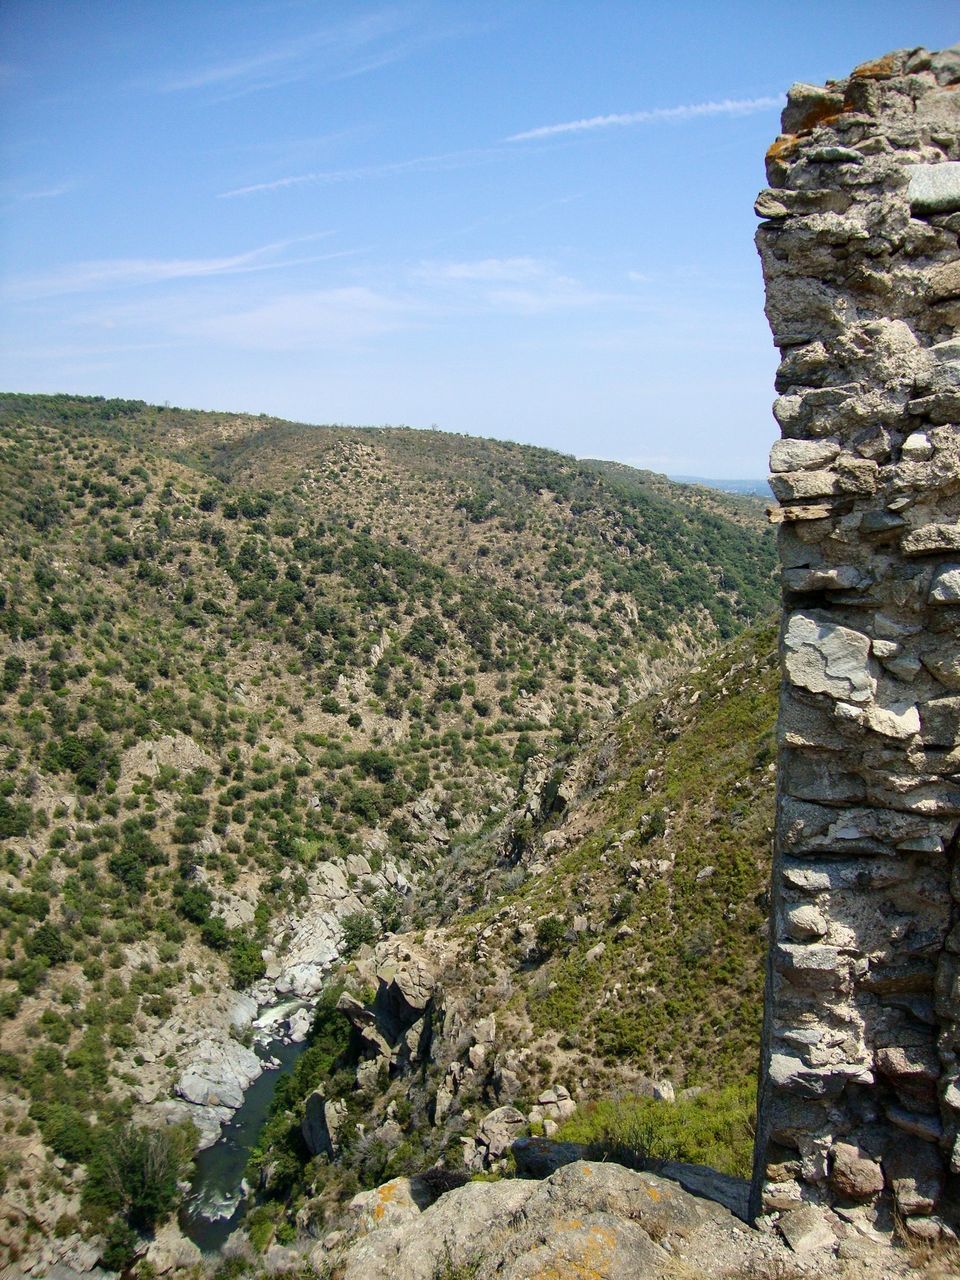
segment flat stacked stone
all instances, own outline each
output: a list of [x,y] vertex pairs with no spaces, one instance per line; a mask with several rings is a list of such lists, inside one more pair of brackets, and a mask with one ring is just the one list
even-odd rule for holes
[[769,321],[781,356],[774,413],[783,434],[770,455],[783,582],[782,687],[779,726],[779,789],[773,873],[773,909],[753,1208],[756,1213],[785,1213],[808,1203],[828,1205],[853,1221],[878,1222],[894,1205],[907,1230],[928,1239],[957,1225],[960,1142],[960,337],[960,46],[940,52],[896,51],[825,87],[794,85],[766,165],[769,186],[756,201]]

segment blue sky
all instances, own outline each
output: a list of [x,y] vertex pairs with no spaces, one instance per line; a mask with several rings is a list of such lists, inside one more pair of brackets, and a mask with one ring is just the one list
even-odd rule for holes
[[957,0],[779,0],[650,4],[643,0],[481,0],[385,4],[315,0],[3,0],[0,15],[0,384],[4,389],[121,395],[193,407],[267,412],[308,421],[427,426],[525,441],[670,472],[732,477],[762,474],[775,430],[769,410],[776,359],[763,316],[751,202],[763,182],[762,153],[777,131],[780,94],[794,79],[821,82],[894,47],[948,45],[960,39]]

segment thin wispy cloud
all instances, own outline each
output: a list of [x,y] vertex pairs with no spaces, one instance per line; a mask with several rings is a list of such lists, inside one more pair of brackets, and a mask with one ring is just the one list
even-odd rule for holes
[[489,258],[467,261],[422,264],[418,271],[423,277],[438,281],[501,282],[505,281],[514,282],[544,277],[549,271],[542,262],[531,257],[508,257],[504,258]]
[[[230,199],[309,185],[332,185],[419,172],[440,172],[508,159],[512,151],[500,145],[411,158],[407,160],[343,169],[308,171],[228,189],[218,193],[218,198]],[[751,99],[731,99],[591,118],[541,127],[516,134],[505,139],[506,144],[610,127],[657,122],[681,121],[705,117],[742,116],[783,106],[783,97],[764,97]]]
[[14,179],[0,183],[0,200],[7,200],[16,202],[57,199],[70,193],[77,188],[78,183],[73,180],[46,183],[40,182],[31,183],[28,179]]
[[310,236],[271,243],[243,253],[222,257],[161,259],[151,258],[131,258],[88,261],[70,265],[56,272],[14,280],[8,287],[8,292],[16,298],[33,299],[67,294],[90,292],[184,280],[282,269],[320,260],[318,256],[283,256],[292,246],[324,238],[334,233],[322,232]]
[[500,148],[481,148],[412,158],[407,160],[345,169],[317,171],[285,176],[271,180],[234,188],[218,193],[219,198],[228,199],[307,185],[332,185],[416,172],[432,172],[447,171],[495,161],[509,154]]
[[399,8],[386,8],[326,27],[301,33],[298,37],[271,44],[243,56],[218,60],[186,70],[159,76],[152,85],[162,93],[221,91],[215,101],[227,101],[252,93],[296,83],[308,78],[325,83],[335,83],[366,75],[401,61],[438,42],[462,37],[477,29],[477,23],[448,21],[417,25],[415,12]]
[[783,107],[784,99],[781,95],[746,99],[727,99],[615,114],[601,115],[537,127],[511,135],[505,140],[512,143],[604,129],[654,123],[681,122],[700,118],[742,116]]
[[[532,318],[593,310],[607,316],[613,307],[633,306],[631,297],[613,294],[563,272],[554,262],[533,257],[511,256],[456,260],[426,260],[392,270],[380,264],[360,264],[330,275],[315,286],[285,280],[266,288],[243,283],[242,271],[261,265],[243,254],[231,258],[189,263],[190,275],[181,262],[176,276],[170,263],[161,278],[177,281],[170,289],[91,294],[80,307],[70,298],[71,329],[83,351],[96,352],[101,344],[113,348],[122,334],[126,343],[173,345],[188,343],[213,344],[218,350],[296,352],[359,348],[373,341],[414,332],[449,332],[452,326],[489,322],[491,317],[524,324]],[[198,279],[212,275],[235,277],[201,289]],[[150,280],[161,277],[152,263]],[[147,275],[137,263],[138,282]]]
[[160,85],[162,91],[171,93],[214,86],[222,86],[243,78],[261,76],[267,70],[300,55],[301,51],[295,47],[281,47],[250,58],[210,66],[188,73],[174,76]]
[[367,286],[349,286],[284,295],[252,307],[190,319],[186,322],[190,331],[197,336],[224,346],[255,350],[298,351],[367,341],[405,327],[413,320],[418,308],[413,300],[387,294]]
[[73,180],[49,186],[29,189],[21,193],[20,198],[24,200],[33,200],[56,199],[68,194],[76,189],[77,184]]
[[[345,69],[335,65],[338,60],[349,62],[370,46],[394,36],[408,24],[408,20],[398,11],[385,10],[359,17],[347,22],[304,33],[298,37],[278,42],[247,56],[218,61],[161,78],[157,87],[163,92],[172,93],[217,88],[233,88],[251,91],[293,81],[318,70],[318,59],[326,59],[334,64],[326,68],[335,75]],[[392,51],[385,51],[376,56],[383,58]]]

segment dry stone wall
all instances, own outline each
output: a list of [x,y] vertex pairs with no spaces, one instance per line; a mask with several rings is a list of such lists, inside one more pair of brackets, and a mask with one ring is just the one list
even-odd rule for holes
[[957,1223],[960,1162],[960,410],[960,46],[937,53],[899,50],[825,86],[794,85],[766,165],[769,185],[756,202],[768,317],[781,356],[774,412],[783,434],[771,453],[784,596],[778,798],[770,949],[754,1197],[754,1212],[787,1214],[812,1201],[868,1227],[898,1217],[914,1235],[934,1237]]

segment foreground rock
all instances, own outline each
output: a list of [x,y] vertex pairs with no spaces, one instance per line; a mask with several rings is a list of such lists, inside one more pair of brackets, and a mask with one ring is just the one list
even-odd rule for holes
[[175,1222],[169,1222],[160,1228],[147,1248],[145,1256],[146,1260],[160,1276],[195,1266],[201,1262],[201,1251],[194,1243],[184,1236]]
[[[437,1196],[436,1185],[423,1178],[398,1179],[354,1198],[354,1238],[345,1245],[342,1232],[312,1250],[311,1263],[320,1271],[335,1260],[343,1280],[435,1280],[439,1276],[468,1276],[473,1280],[687,1280],[751,1275],[759,1280],[787,1275],[854,1276],[859,1280],[900,1280],[917,1273],[909,1253],[814,1206],[794,1211],[783,1233],[750,1229],[728,1209],[705,1196],[691,1194],[670,1177],[628,1170],[619,1165],[574,1159],[541,1181],[521,1179],[471,1182]],[[693,1186],[698,1183],[742,1204],[746,1184],[697,1166],[677,1166]],[[567,1144],[553,1144],[560,1159]]]
[[597,1275],[615,1280],[660,1275],[671,1255],[665,1246],[689,1238],[706,1220],[709,1213],[680,1188],[650,1174],[638,1174],[610,1164],[578,1162],[559,1169],[543,1182],[516,1180],[471,1183],[447,1193],[420,1214],[367,1233],[347,1254],[344,1280],[431,1280],[442,1267],[467,1269],[479,1279],[513,1280],[550,1274]]

